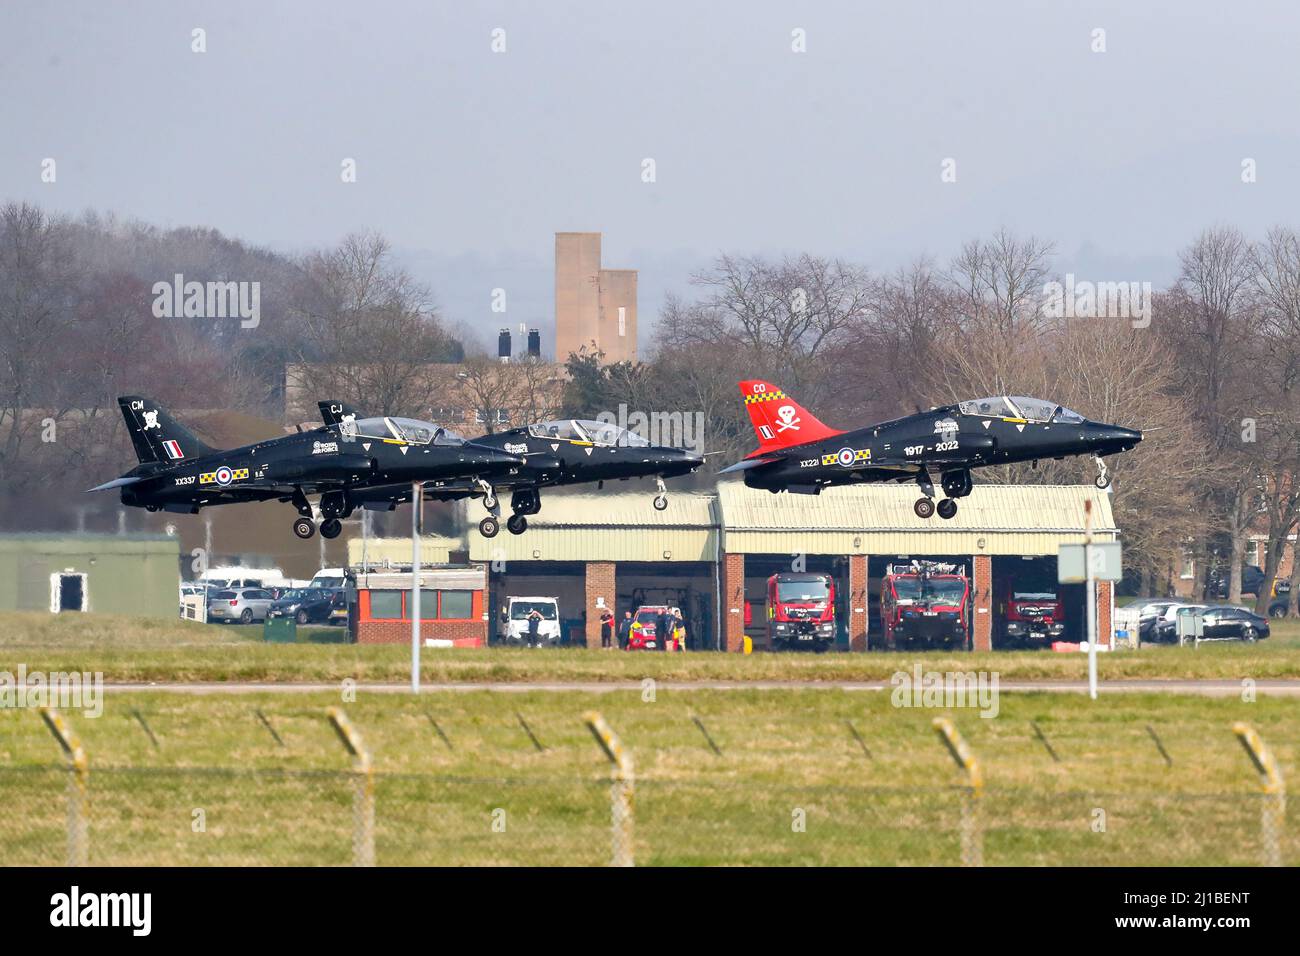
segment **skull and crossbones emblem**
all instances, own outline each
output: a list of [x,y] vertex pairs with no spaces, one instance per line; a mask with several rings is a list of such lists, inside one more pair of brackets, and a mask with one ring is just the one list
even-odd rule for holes
[[158,410],[145,410],[143,414],[145,422],[143,426],[145,430],[152,429],[160,429],[161,426],[158,420]]
[[800,419],[797,415],[794,407],[789,405],[785,405],[778,408],[777,413],[780,420],[777,424],[778,432],[783,432],[789,430],[799,430],[799,425]]

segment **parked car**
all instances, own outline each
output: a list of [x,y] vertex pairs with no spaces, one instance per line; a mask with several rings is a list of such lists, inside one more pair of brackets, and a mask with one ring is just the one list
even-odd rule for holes
[[1248,642],[1270,637],[1270,626],[1266,618],[1245,608],[1229,606],[1214,606],[1202,611],[1203,639],[1237,639]]
[[1139,615],[1138,635],[1141,641],[1148,642],[1154,640],[1153,634],[1156,623],[1159,619],[1170,607],[1181,606],[1182,602],[1170,599],[1139,599],[1128,606],[1138,611]]
[[639,607],[633,617],[633,623],[629,632],[628,650],[645,649],[662,649],[663,645],[657,633],[659,619],[660,615],[669,612],[669,607],[661,605],[648,605]]
[[306,625],[312,623],[329,623],[334,607],[336,596],[343,592],[328,589],[316,588],[287,589],[270,605],[267,616],[272,618],[291,617],[300,625]]
[[1174,603],[1167,608],[1157,617],[1151,630],[1149,640],[1158,643],[1178,643],[1177,617],[1180,612],[1205,609],[1209,605],[1182,603]]
[[270,592],[259,588],[242,588],[213,591],[209,594],[208,609],[208,621],[218,623],[232,623],[251,624],[257,621],[264,621],[273,602]]
[[[1265,575],[1262,569],[1253,565],[1243,565],[1241,579],[1241,594],[1246,595],[1257,596],[1264,584]],[[1229,585],[1227,568],[1210,570],[1207,580],[1207,594],[1215,598],[1222,599],[1228,596]]]

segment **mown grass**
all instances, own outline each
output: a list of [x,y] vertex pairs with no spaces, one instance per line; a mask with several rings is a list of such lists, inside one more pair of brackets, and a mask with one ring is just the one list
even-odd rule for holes
[[[609,769],[579,715],[599,708],[630,749],[636,765],[637,862],[651,864],[957,864],[960,776],[929,724],[938,712],[952,716],[983,764],[988,787],[981,809],[988,864],[1253,864],[1260,858],[1258,781],[1230,728],[1234,720],[1249,720],[1272,747],[1286,775],[1295,775],[1300,712],[1293,702],[1128,694],[1091,701],[1075,695],[1005,694],[996,718],[982,720],[975,711],[895,708],[888,693],[802,689],[709,691],[656,689],[597,694],[457,692],[416,697],[382,694],[239,695],[110,694],[98,720],[68,714],[91,759],[91,862],[109,864],[345,864],[351,860],[353,778],[347,757],[324,716],[326,706],[342,704],[375,756],[378,862],[396,864],[603,864],[609,857]],[[34,711],[0,711],[0,842],[10,863],[62,862],[66,773],[56,769],[60,753]],[[1300,862],[1295,825],[1285,835],[1284,861]],[[715,755],[692,717],[698,717],[722,753]],[[519,724],[522,715],[544,748],[539,752]],[[155,748],[134,714],[138,709],[159,741]],[[259,709],[283,742],[281,746],[256,716]],[[1172,760],[1168,766],[1150,735],[1153,730]],[[1035,723],[1057,753],[1055,760],[1033,729]],[[203,811],[204,830],[194,832],[195,810]]]
[[[410,651],[406,645],[270,644],[261,642],[261,628],[104,616],[0,613],[0,670],[25,664],[29,670],[101,672],[108,682],[336,682],[347,678],[372,682],[409,681]],[[427,649],[422,656],[422,679],[432,682],[632,681],[649,677],[669,681],[716,680],[739,681],[881,681],[921,660],[929,670],[996,670],[1003,680],[1077,680],[1086,677],[1086,656],[1072,653],[1024,652],[897,654],[676,654],[568,649]],[[1199,648],[1154,646],[1101,658],[1104,679],[1300,679],[1300,622],[1277,621],[1276,636],[1253,645],[1214,643]]]

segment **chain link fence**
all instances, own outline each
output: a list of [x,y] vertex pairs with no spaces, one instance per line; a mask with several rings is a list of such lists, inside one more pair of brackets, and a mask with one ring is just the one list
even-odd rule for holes
[[608,865],[958,865],[1251,865],[1300,863],[1294,821],[1272,795],[1056,792],[990,788],[975,796],[965,787],[781,786],[720,778],[614,780],[604,776],[474,777],[377,773],[368,778],[351,771],[278,771],[202,768],[93,768],[83,797],[70,769],[51,766],[0,769],[0,824],[7,865],[63,865],[79,845],[80,861],[95,865]]

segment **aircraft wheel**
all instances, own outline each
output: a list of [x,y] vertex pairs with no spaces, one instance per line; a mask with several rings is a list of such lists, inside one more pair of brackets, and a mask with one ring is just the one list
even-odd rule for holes
[[522,514],[513,514],[506,522],[507,528],[512,534],[519,535],[523,534],[526,530],[528,525],[527,518]]
[[956,515],[958,508],[957,502],[953,499],[949,498],[945,498],[938,503],[937,510],[940,517],[944,519],[951,519]]
[[917,516],[923,519],[929,519],[934,513],[935,509],[935,505],[932,499],[925,497],[917,499],[914,503],[914,511]]
[[495,509],[498,504],[498,500],[496,494],[489,494],[484,497],[483,502],[485,507],[489,510]]
[[654,498],[653,505],[656,511],[664,511],[668,506],[668,500],[666,495],[659,495]]
[[481,535],[486,538],[494,538],[499,532],[499,522],[494,516],[486,516],[479,524],[479,530]]
[[1094,483],[1097,488],[1103,490],[1109,487],[1111,483],[1111,478],[1107,475],[1102,475],[1094,479]]
[[321,523],[320,530],[322,537],[329,539],[334,539],[341,533],[342,525],[340,520],[336,518],[330,518]]
[[315,525],[309,518],[298,518],[293,525],[293,532],[301,539],[309,539],[315,534]]

